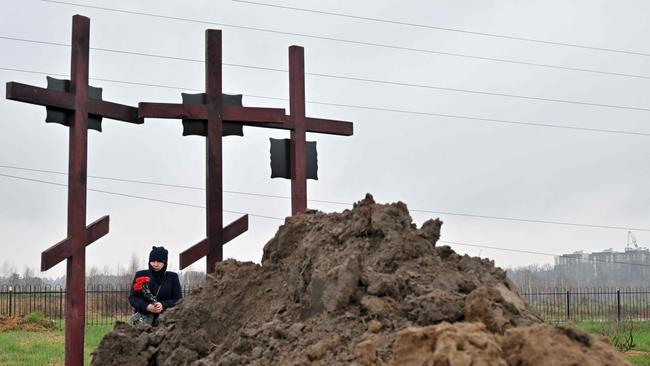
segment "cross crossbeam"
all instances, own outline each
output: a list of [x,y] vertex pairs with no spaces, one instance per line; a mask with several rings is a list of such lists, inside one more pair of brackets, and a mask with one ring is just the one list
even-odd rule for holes
[[[6,98],[12,100],[38,105],[54,107],[71,111],[75,111],[75,95],[71,93],[51,90],[44,88],[13,82],[6,83]],[[137,108],[101,100],[87,99],[87,108],[88,114],[100,115],[106,118],[134,123],[142,123],[139,118]]]
[[40,268],[44,271],[67,259],[65,307],[65,366],[77,366],[83,364],[85,309],[85,247],[109,232],[109,217],[105,216],[86,227],[87,165],[87,144],[89,114],[138,124],[142,123],[134,107],[89,98],[89,42],[90,22],[88,18],[75,14],[72,26],[71,77],[69,84],[70,91],[58,91],[12,82],[6,83],[6,95],[8,99],[65,110],[65,121],[57,121],[69,126],[69,146],[67,238],[42,252]]
[[[207,120],[209,112],[205,105],[176,104],[172,103],[143,103],[139,103],[139,110],[140,116],[150,118],[190,119],[199,120]],[[247,121],[251,122],[244,122],[245,125],[257,125],[262,122],[277,123],[282,124],[285,118],[284,109],[228,106],[223,106],[222,117],[222,122]]]
[[[72,257],[74,253],[74,249],[71,238],[68,237],[42,252],[41,259],[41,271],[46,271],[67,258]],[[91,244],[95,241],[104,236],[109,232],[109,216],[106,215],[87,226],[86,231],[86,246]]]

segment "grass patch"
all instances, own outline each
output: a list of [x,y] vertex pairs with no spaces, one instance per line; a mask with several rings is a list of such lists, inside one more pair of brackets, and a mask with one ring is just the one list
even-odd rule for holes
[[[601,322],[582,322],[572,325],[576,328],[591,334],[597,337],[606,336],[609,340],[611,345],[615,346],[617,336],[620,340],[621,335],[631,332],[634,341],[634,345],[631,350],[624,352],[626,359],[636,366],[650,366],[650,321],[628,322],[621,322],[621,325],[617,327],[613,323]],[[617,329],[619,332],[612,332],[612,329]]]
[[24,316],[24,323],[34,326],[38,326],[42,327],[46,329],[52,329],[56,326],[53,321],[47,318],[45,314],[41,312],[33,312]]
[[[12,331],[0,332],[0,366],[29,366],[33,365],[54,366],[60,366],[64,365],[64,331],[55,329],[44,332]],[[112,330],[113,325],[107,325],[103,326],[90,326],[85,328],[84,365],[90,365],[91,353],[98,345],[104,335]]]
[[635,354],[633,351],[629,353],[626,353],[626,359],[630,362],[635,366],[646,366],[650,365],[650,355],[646,354]]

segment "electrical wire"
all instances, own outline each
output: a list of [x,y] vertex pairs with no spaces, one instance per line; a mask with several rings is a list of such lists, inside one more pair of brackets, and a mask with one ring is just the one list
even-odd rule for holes
[[[504,93],[467,89],[446,87],[433,85],[410,83],[387,80],[382,80],[350,76],[325,74],[323,73],[304,73],[307,75],[320,77],[385,85],[391,85],[422,89],[435,90],[480,95],[485,95],[547,102],[589,106],[618,109],[642,111],[650,111],[650,108],[597,103],[562,99],[550,98]],[[138,55],[197,62],[204,62],[199,60],[156,55],[133,52],[111,50],[104,48],[93,48],[97,50],[108,51]],[[228,66],[238,67],[242,67],[250,69],[258,69],[279,72],[289,72],[282,69],[236,64],[228,64]],[[60,46],[63,44],[53,42],[37,41],[38,43],[42,43]],[[24,39],[5,37],[0,38],[25,41]]]
[[[159,199],[140,196],[109,191],[96,189],[87,188],[88,191],[107,194],[110,195],[119,196],[149,201],[169,204],[190,207],[206,209],[205,206],[191,204],[166,200]],[[5,174],[0,174],[0,176],[5,177],[22,180],[47,184],[64,187],[69,187],[65,184],[59,183],[36,179],[28,178]],[[254,214],[249,214],[245,212],[227,210],[223,210],[224,212],[236,214],[246,214],[253,217],[284,221],[283,218]]]
[[[641,231],[650,232],[650,228],[638,228],[618,226],[588,224],[562,221],[542,220],[523,218],[481,215],[444,211],[438,211],[422,209],[409,209],[410,212],[428,213],[446,215],[496,220],[546,224],[559,225],[590,228]],[[162,183],[145,180],[139,180],[109,177],[92,175],[88,175],[88,178],[150,185],[177,188],[206,191],[203,187]],[[0,168],[46,173],[62,175],[68,175],[64,172],[7,165],[0,165]],[[292,197],[276,195],[227,190],[223,190],[224,193],[270,198],[288,199]],[[352,206],[353,203],[328,200],[309,199],[310,202],[326,203],[347,206]]]
[[[348,80],[383,84],[388,85],[396,85],[416,88],[437,90],[462,93],[503,97],[529,100],[568,104],[590,106],[628,110],[645,111],[650,111],[650,108],[597,103],[562,99],[539,97],[505,93],[493,92],[477,90],[457,88],[445,87],[430,85],[398,82],[379,80],[342,76],[332,76],[324,74],[317,74],[318,76],[325,77],[329,77]],[[317,75],[312,73],[311,75]]]
[[[541,252],[516,249],[485,245],[451,241],[438,240],[438,243],[474,247],[520,253],[557,257],[562,257],[562,255]],[[175,205],[205,209],[205,206],[196,205],[166,200],[152,198],[101,190],[86,188],[89,191],[130,198]],[[53,182],[36,179],[28,178],[5,174],[0,174],[0,176],[27,181],[35,182],[63,187],[67,187],[67,184]],[[649,265],[638,263],[615,261],[605,261],[594,259],[572,258],[570,259],[583,260],[590,262],[600,262],[604,263],[615,264],[639,266],[650,267]],[[243,212],[223,210],[225,212],[239,214],[245,214],[254,217],[283,221],[285,219],[277,217],[253,214]]]
[[[606,75],[611,76],[645,79],[650,79],[650,76],[645,75],[624,73],[573,67],[521,61],[497,58],[479,56],[441,51],[430,50],[431,53],[448,56],[473,59],[496,62],[554,69]],[[165,55],[106,48],[94,47],[90,47],[91,50],[122,54],[132,55],[198,63],[204,63],[205,60]],[[23,42],[50,45],[64,47],[70,47],[70,45],[62,43],[21,38],[6,36],[0,36],[0,39]],[[227,63],[223,63],[223,65],[235,67],[283,72],[288,72],[288,70],[274,68]],[[305,72],[306,75],[321,75],[319,74]],[[327,76],[338,78],[338,76],[332,75]]]
[[[92,9],[142,16],[201,24],[215,25],[219,26],[278,34],[296,36],[315,39],[325,40],[358,45],[363,45],[418,52],[435,53],[429,50],[367,42],[350,40],[306,34],[274,30],[256,27],[245,26],[209,21],[142,12],[89,5],[70,2],[51,0],[41,0],[41,1],[55,4],[73,6]],[[457,30],[451,28],[447,28],[443,30],[456,31],[465,33],[504,38],[548,44],[565,46],[581,48],[602,51],[622,53],[643,56],[650,56],[649,53],[619,50],[604,48],[557,42],[538,40],[527,38],[504,36],[486,33]]]
[[368,21],[384,23],[414,27],[453,32],[512,40],[523,41],[545,44],[585,49],[609,52],[626,54],[644,56],[650,56],[650,53],[615,49],[577,44],[572,43],[558,42],[530,38],[507,35],[483,32],[473,31],[455,28],[434,26],[409,22],[404,22],[392,20],[360,16],[355,15],[302,8],[280,5],[256,2],[245,0],[231,0],[234,2],[270,7],[313,13],[349,18]]
[[[563,257],[567,258],[566,255],[560,255],[549,253],[539,252],[535,251],[523,250],[478,244],[459,242],[439,240],[438,239],[437,243],[474,247],[487,249],[491,249],[518,253],[540,255],[544,256],[559,257]],[[609,261],[590,258],[568,257],[571,260],[600,263],[611,264],[631,265],[635,266],[650,267],[650,265],[641,263],[626,262],[618,261]]]
[[[606,129],[579,127],[554,124],[498,119],[487,118],[471,116],[435,113],[418,111],[375,107],[349,104],[333,103],[308,100],[305,102],[309,104],[341,107],[355,109],[397,113],[421,116],[439,117],[502,124],[562,129],[593,132],[640,136],[650,136],[650,133],[631,131]],[[181,91],[185,90],[202,92],[204,90],[195,88],[157,84],[134,82],[111,79],[97,78],[91,77],[88,79],[93,80],[120,84],[161,88]],[[13,68],[0,67],[0,70],[45,75],[52,75],[66,77],[68,76],[65,74],[44,72]],[[260,95],[244,94],[246,97],[270,100],[288,101],[288,98],[273,97]]]

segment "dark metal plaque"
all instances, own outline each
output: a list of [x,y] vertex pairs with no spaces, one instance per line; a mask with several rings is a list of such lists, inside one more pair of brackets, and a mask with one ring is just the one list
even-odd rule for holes
[[[206,120],[182,119],[183,127],[183,136],[194,135],[203,136],[207,136],[206,125]],[[234,135],[239,136],[244,136],[242,122],[236,121],[231,122],[224,122],[222,136],[230,136]],[[205,93],[192,94],[186,93],[182,93],[183,104],[198,105],[206,104]],[[223,94],[223,106],[242,106],[242,95],[235,95]]]
[[[290,149],[291,139],[278,139],[270,138],[271,146],[270,152],[271,154],[271,178],[279,178],[292,179],[291,172]],[[306,166],[307,179],[318,180],[317,173],[318,168],[316,142],[314,141],[306,141]]]
[[311,142],[307,140],[306,145],[306,149],[307,171],[307,179],[318,180],[317,169],[318,171],[318,165],[317,152],[316,141]]
[[[47,112],[45,121],[49,123],[57,123],[68,127],[72,118],[72,112],[68,110],[54,107],[46,107]],[[47,76],[47,89],[50,90],[65,92],[70,92],[70,80],[62,79],[58,79]],[[101,126],[102,116],[91,114],[88,115],[88,128],[101,132],[102,130]],[[93,87],[89,85],[88,88],[88,98],[102,101],[102,88]]]

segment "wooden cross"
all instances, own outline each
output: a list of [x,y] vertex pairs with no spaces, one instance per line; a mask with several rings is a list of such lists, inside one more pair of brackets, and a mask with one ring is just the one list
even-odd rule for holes
[[352,134],[352,122],[347,122],[305,117],[304,69],[304,48],[296,46],[289,47],[290,100],[291,114],[286,116],[284,109],[244,107],[228,101],[228,97],[222,93],[222,39],[220,30],[206,30],[205,80],[207,93],[200,95],[183,95],[184,104],[156,103],[139,103],[139,117],[183,119],[184,135],[196,134],[206,136],[206,238],[180,254],[180,269],[184,268],[206,256],[206,273],[214,272],[216,263],[223,260],[223,245],[248,230],[248,215],[243,216],[224,228],[223,223],[222,148],[222,136],[228,134],[242,134],[235,132],[225,133],[224,126],[232,129],[233,125],[241,125],[291,130],[291,135],[288,159],[291,165],[292,193],[292,214],[303,212],[307,209],[306,189],[307,169],[305,132],[313,132],[348,136]]
[[[261,123],[282,123],[285,117],[285,109],[243,107],[234,103],[223,103],[229,99],[222,92],[222,39],[220,30],[206,30],[205,81],[205,94],[197,96],[183,95],[187,103],[180,104],[158,103],[139,103],[139,116],[147,118],[161,118],[184,119],[184,135],[195,134],[206,136],[206,238],[180,254],[180,269],[185,268],[206,255],[206,273],[214,273],[216,263],[223,260],[223,245],[248,230],[248,216],[244,215],[224,228],[223,223],[222,150],[222,138],[225,126],[237,124],[241,127],[242,121],[254,125]],[[201,124],[196,127],[196,122]]]
[[[286,129],[291,131],[290,135],[288,156],[278,158],[289,161],[289,174],[283,177],[291,179],[291,197],[292,215],[304,212],[307,208],[307,182],[308,176],[307,171],[316,171],[315,160],[310,162],[312,166],[308,166],[306,147],[309,145],[306,139],[306,132],[310,132],[348,136],[353,134],[353,124],[349,122],[306,117],[305,108],[304,50],[301,46],[290,46],[289,51],[289,79],[290,101],[290,113],[281,124],[272,123],[254,126],[259,127]],[[272,167],[276,158],[272,156]],[[249,125],[245,121],[243,125]],[[315,144],[313,148],[315,155]],[[276,176],[283,176],[283,173]]]
[[[47,122],[56,122],[69,126],[69,150],[67,238],[44,251],[41,256],[41,270],[45,271],[62,261],[67,259],[65,307],[65,366],[77,366],[83,364],[85,308],[85,247],[109,232],[109,216],[104,216],[86,227],[87,169],[87,133],[89,127],[101,130],[101,117],[109,118],[134,123],[143,123],[138,117],[136,108],[122,105],[101,100],[101,90],[88,86],[89,46],[90,22],[88,18],[75,14],[72,27],[71,82],[49,79],[47,89],[12,82],[6,83],[6,95],[7,99],[45,106],[48,108]],[[89,126],[89,118],[95,121]]]

